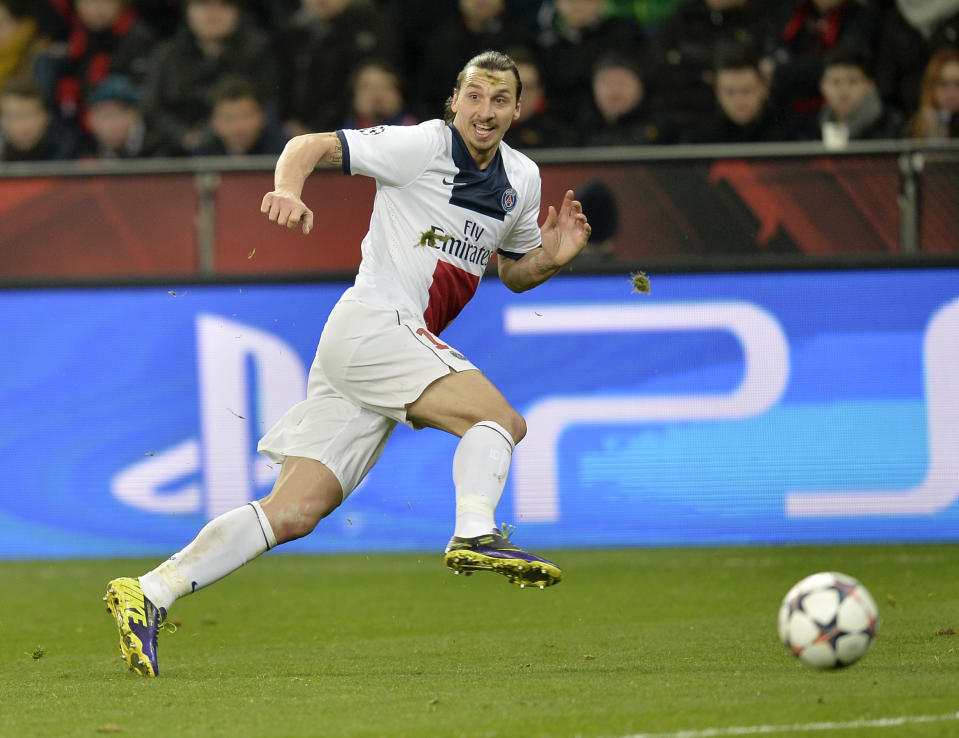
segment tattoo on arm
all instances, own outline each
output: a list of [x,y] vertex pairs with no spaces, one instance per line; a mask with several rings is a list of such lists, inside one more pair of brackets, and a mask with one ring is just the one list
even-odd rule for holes
[[335,165],[341,164],[343,159],[342,145],[338,138],[334,133],[335,142],[332,150],[327,152],[322,159],[323,162],[328,164]]

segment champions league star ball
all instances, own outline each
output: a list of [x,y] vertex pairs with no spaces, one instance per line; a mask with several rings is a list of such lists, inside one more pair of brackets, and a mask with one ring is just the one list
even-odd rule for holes
[[859,581],[847,575],[836,572],[820,572],[804,578],[789,590],[782,601],[778,616],[778,632],[783,643],[803,663],[813,668],[827,669],[851,665],[865,655],[877,633],[879,621],[878,609],[871,595]]

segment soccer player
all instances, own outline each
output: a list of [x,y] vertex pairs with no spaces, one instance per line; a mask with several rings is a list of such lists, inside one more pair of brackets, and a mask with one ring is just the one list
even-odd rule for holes
[[461,437],[451,465],[456,497],[456,526],[445,553],[445,565],[457,572],[495,571],[521,586],[545,587],[560,582],[563,572],[553,563],[517,548],[494,524],[494,511],[504,488],[514,446],[527,433],[524,419],[465,356],[438,337],[471,298],[492,254],[497,253],[499,278],[513,291],[523,291],[543,283],[571,261],[587,244],[591,227],[570,190],[558,208],[550,207],[542,228],[537,224],[541,195],[537,165],[500,141],[520,110],[521,81],[514,62],[504,54],[490,50],[471,59],[459,74],[443,120],[433,120],[414,126],[384,126],[293,137],[276,163],[275,189],[264,196],[261,211],[280,226],[312,232],[315,214],[300,198],[304,182],[318,164],[341,165],[345,173],[374,177],[377,187],[369,231],[362,243],[362,260],[355,282],[332,309],[320,338],[304,401],[291,408],[261,440],[258,450],[283,465],[270,495],[212,519],[188,546],[144,576],[111,580],[105,600],[119,627],[123,657],[135,673],[157,675],[157,631],[173,601],[223,577],[272,547],[307,535],[355,489],[379,457],[396,423],[441,429]]

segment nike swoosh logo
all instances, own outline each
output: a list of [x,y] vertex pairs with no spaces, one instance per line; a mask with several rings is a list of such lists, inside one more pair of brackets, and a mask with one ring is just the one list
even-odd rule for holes
[[451,180],[448,181],[448,178],[444,177],[443,180],[443,184],[445,185],[458,187],[459,186],[463,186],[468,183],[462,182],[464,183],[456,183],[455,181]]

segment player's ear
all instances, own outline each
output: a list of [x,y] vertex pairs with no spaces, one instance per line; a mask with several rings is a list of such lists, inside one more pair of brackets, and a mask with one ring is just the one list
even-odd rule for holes
[[450,109],[453,113],[457,113],[458,94],[458,90],[454,88],[450,102]]
[[518,119],[520,115],[522,102],[519,99],[516,104],[513,116],[514,121]]

